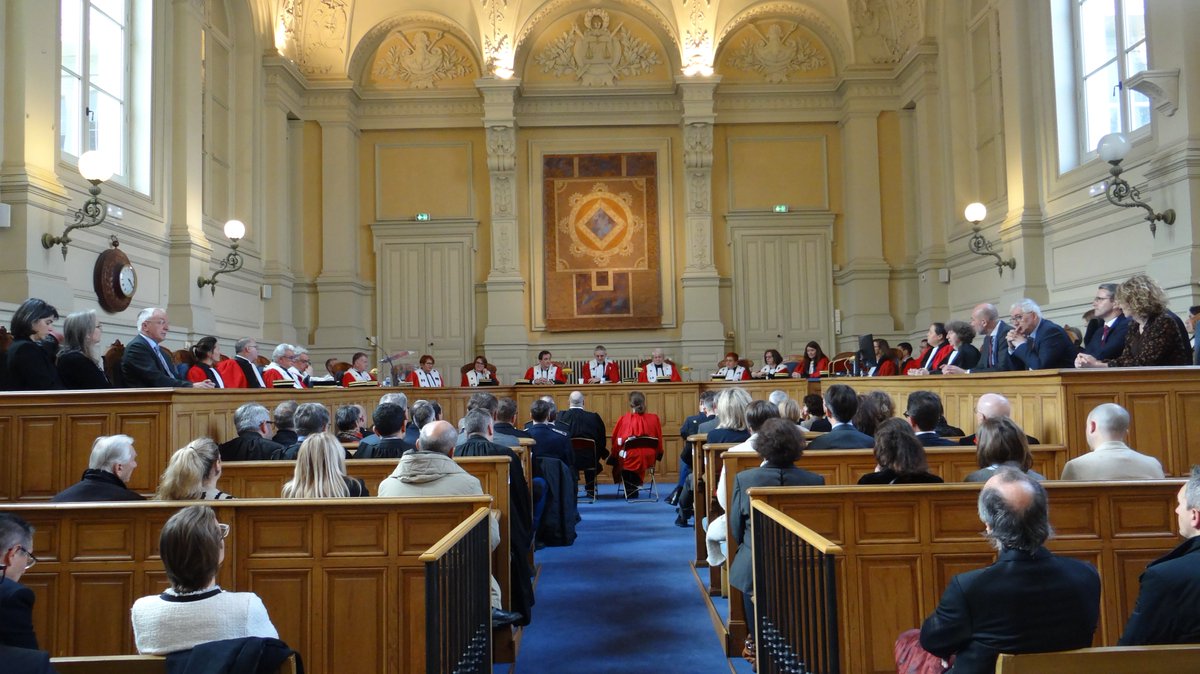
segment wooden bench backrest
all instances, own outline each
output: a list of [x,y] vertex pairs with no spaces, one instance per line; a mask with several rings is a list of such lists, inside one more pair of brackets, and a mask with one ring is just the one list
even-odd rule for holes
[[[751,498],[765,501],[843,548],[839,561],[839,622],[842,627],[842,670],[857,672],[895,672],[893,643],[901,631],[919,626],[935,607],[950,579],[956,574],[992,564],[996,553],[983,537],[977,510],[979,484],[859,487],[758,488],[750,490]],[[1132,609],[1139,587],[1139,576],[1147,564],[1178,545],[1175,498],[1182,480],[1133,482],[1047,482],[1051,521],[1057,536],[1047,544],[1053,552],[1085,561],[1098,568],[1102,585],[1101,614],[1095,645],[1115,644]],[[741,598],[731,596],[731,605],[740,605]]]
[[[263,600],[281,639],[303,655],[307,671],[328,674],[345,671],[371,673],[424,671],[424,567],[418,557],[477,509],[492,502],[488,496],[427,499],[242,500],[211,502],[220,521],[232,525],[217,583],[229,590],[254,592]],[[161,527],[185,502],[81,504],[15,504],[6,508],[36,526],[34,546],[40,563],[21,578],[35,592],[34,625],[41,645],[54,656],[91,656],[135,653],[129,610],[136,598],[161,592],[168,585],[157,549]]]
[[1049,672],[1056,674],[1142,674],[1148,672],[1200,672],[1200,645],[1156,645],[1149,646],[1113,647],[1093,648],[1050,653],[1013,655],[1003,653],[997,661],[996,674],[1043,674]]
[[[51,663],[58,674],[164,674],[166,670],[166,658],[159,656],[137,655],[118,656],[70,657],[52,658]],[[296,674],[296,658],[292,654],[279,667],[276,674]]]

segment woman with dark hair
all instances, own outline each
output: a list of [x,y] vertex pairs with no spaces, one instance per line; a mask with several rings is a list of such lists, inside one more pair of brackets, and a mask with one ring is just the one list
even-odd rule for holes
[[815,341],[811,341],[806,345],[804,356],[795,370],[792,374],[792,377],[799,378],[819,378],[822,372],[828,372],[829,368],[829,359],[824,353],[819,344]]
[[207,642],[250,637],[279,638],[261,599],[253,593],[224,591],[215,581],[225,556],[225,539],[229,532],[229,525],[219,523],[212,508],[203,504],[185,507],[167,520],[160,534],[159,551],[170,587],[161,594],[142,597],[134,603],[131,612],[136,648],[142,654],[163,654],[186,650]]
[[875,432],[874,452],[877,463],[877,471],[862,476],[857,484],[864,485],[876,485],[918,483],[943,483],[944,479],[929,472],[925,449],[906,420],[898,418],[892,418],[880,423]]
[[462,374],[460,387],[472,387],[498,385],[500,384],[498,375],[493,374],[486,357],[479,355],[474,358],[473,368]]
[[3,367],[0,371],[0,390],[20,391],[35,390],[60,390],[64,387],[54,363],[53,355],[41,341],[50,336],[53,323],[59,316],[56,309],[42,300],[31,298],[23,302],[13,315],[10,329],[14,338],[5,355]]
[[751,375],[755,378],[770,378],[774,376],[778,373],[782,373],[786,374],[787,368],[779,351],[775,349],[767,349],[763,355],[763,360],[764,364],[760,370]]
[[365,410],[361,405],[353,404],[339,406],[335,414],[335,422],[336,436],[339,442],[346,443],[356,443],[361,441],[363,437],[362,429],[365,424]]
[[1098,360],[1090,355],[1082,353],[1076,357],[1075,368],[1113,367],[1180,366],[1192,364],[1193,353],[1187,334],[1187,329],[1182,320],[1168,308],[1168,298],[1159,284],[1147,275],[1138,273],[1118,286],[1116,294],[1117,305],[1133,322],[1128,331],[1123,351],[1118,357],[1108,360]]
[[223,381],[215,366],[221,356],[218,340],[211,336],[204,336],[190,349],[195,362],[187,371],[186,378],[191,382],[211,381],[215,388],[226,388]]
[[911,375],[927,375],[933,372],[938,372],[945,363],[954,349],[948,340],[948,331],[946,325],[940,322],[930,324],[925,340],[928,344],[917,359],[917,363],[914,367],[909,369],[907,373]]
[[969,370],[977,365],[981,357],[981,352],[971,344],[976,335],[974,328],[967,322],[955,320],[945,324],[947,340],[953,350],[937,370],[942,373],[947,365],[954,365],[964,370]]
[[894,403],[889,394],[882,391],[872,391],[858,396],[859,406],[852,420],[852,426],[866,435],[874,436],[876,430],[882,422],[894,417],[895,410]]
[[367,371],[369,363],[367,354],[363,352],[357,352],[353,354],[351,361],[351,367],[344,372],[341,382],[342,387],[349,387],[353,382],[371,381],[375,381],[375,377]]
[[722,362],[722,366],[712,375],[712,379],[717,380],[734,381],[747,380],[751,378],[751,374],[748,368],[741,364],[739,356],[736,352],[728,352]]
[[621,476],[627,486],[627,490],[635,489],[643,483],[647,466],[640,463],[626,464],[624,446],[631,437],[648,436],[656,438],[658,442],[657,458],[661,458],[664,449],[660,418],[657,415],[646,411],[646,398],[641,391],[632,391],[629,395],[630,411],[619,418],[612,432],[613,448],[611,459],[615,461],[614,476]]
[[[728,515],[731,535],[739,546],[730,566],[729,583],[743,592],[746,618],[750,634],[754,634],[753,580],[752,550],[746,537],[749,532],[750,510],[749,488],[768,486],[813,486],[826,484],[823,477],[795,466],[795,462],[802,454],[805,446],[804,433],[796,424],[787,419],[775,418],[764,421],[752,440],[753,449],[765,460],[762,466],[739,472],[735,480],[731,507]],[[747,637],[746,649],[752,657],[754,649],[752,638]]]
[[95,309],[71,313],[64,322],[64,346],[60,349],[57,360],[57,370],[64,387],[71,390],[104,389],[112,387],[100,364],[96,349],[100,339],[101,329]]
[[876,366],[869,372],[868,376],[892,376],[900,374],[900,365],[895,356],[886,339],[877,338],[873,340],[873,346],[876,362]]
[[984,419],[980,422],[977,432],[977,462],[980,470],[972,472],[964,480],[968,482],[987,482],[1001,466],[1007,466],[1019,470],[1040,481],[1046,480],[1043,476],[1031,470],[1033,459],[1026,435],[1014,421],[1007,417],[998,416]]
[[425,388],[443,386],[443,379],[438,370],[434,368],[435,360],[433,355],[425,354],[419,357],[419,369],[415,370],[409,374],[408,380],[413,386]]

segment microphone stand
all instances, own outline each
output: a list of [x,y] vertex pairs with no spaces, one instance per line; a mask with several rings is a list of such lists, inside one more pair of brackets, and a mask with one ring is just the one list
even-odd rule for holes
[[374,348],[376,352],[380,357],[379,363],[386,363],[388,370],[388,374],[387,381],[389,382],[388,386],[395,386],[394,375],[394,371],[392,358],[384,352],[375,340],[368,336],[366,340],[368,344]]

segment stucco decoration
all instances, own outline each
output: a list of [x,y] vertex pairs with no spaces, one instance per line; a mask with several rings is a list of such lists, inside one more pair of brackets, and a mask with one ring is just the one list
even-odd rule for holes
[[613,27],[608,11],[601,9],[591,9],[582,15],[582,20],[571,24],[571,29],[563,33],[537,55],[536,60],[544,73],[552,73],[557,77],[569,76],[576,78],[583,87],[613,86],[618,78],[630,77],[649,72],[663,61],[657,51],[646,41],[632,34],[622,22]]
[[345,63],[347,31],[350,15],[353,9],[353,0],[284,0],[280,7],[277,26],[282,38],[284,55],[291,59],[304,74],[311,76],[318,76],[340,73]]
[[428,12],[407,12],[387,18],[371,28],[357,42],[349,61],[347,75],[368,87],[391,89],[400,88],[416,89],[407,80],[399,78],[387,78],[375,71],[393,45],[399,45],[398,57],[413,48],[412,41],[417,33],[424,32],[429,40],[429,47],[442,50],[444,55],[449,47],[465,61],[466,72],[452,79],[447,77],[435,78],[432,88],[437,89],[474,87],[474,80],[483,71],[477,44],[472,41],[463,27],[441,15]]
[[880,64],[897,62],[921,36],[921,11],[920,0],[852,0],[854,36],[860,59]]
[[472,60],[457,46],[447,39],[445,31],[422,29],[415,29],[406,31],[397,30],[381,44],[371,73],[378,83],[402,83],[413,89],[428,89],[436,87],[438,81],[457,79],[473,73]]
[[746,72],[758,73],[769,83],[785,83],[793,73],[814,71],[827,64],[824,49],[797,32],[800,27],[799,23],[775,21],[749,24],[748,29],[754,34],[741,38],[729,56],[728,63],[732,68]]
[[743,11],[721,27],[717,34],[718,60],[724,60],[735,44],[746,35],[738,34],[750,23],[760,24],[767,19],[790,21],[798,23],[804,28],[798,33],[809,33],[810,39],[824,48],[828,56],[827,68],[831,76],[849,62],[847,46],[843,34],[827,16],[807,5],[789,1],[775,1],[758,4]]

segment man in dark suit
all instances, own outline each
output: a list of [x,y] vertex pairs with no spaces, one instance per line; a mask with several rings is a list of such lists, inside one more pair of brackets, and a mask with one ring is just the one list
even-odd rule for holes
[[693,513],[694,496],[692,492],[690,480],[694,457],[693,443],[687,442],[687,438],[700,432],[700,426],[710,421],[716,421],[715,410],[716,391],[707,390],[700,393],[697,414],[687,417],[681,426],[680,435],[684,442],[680,457],[680,478],[675,488],[667,500],[669,504],[678,507],[676,525],[686,527]]
[[294,418],[298,405],[295,400],[285,400],[275,407],[272,414],[275,433],[271,438],[272,441],[285,447],[295,443],[298,437],[295,430],[295,423]]
[[33,527],[18,516],[0,512],[0,645],[24,649],[38,649],[38,644],[32,621],[32,613],[35,597],[31,589],[18,582],[25,571],[37,562],[33,554]]
[[[1001,417],[1011,418],[1012,409],[1010,401],[1003,396],[995,393],[985,393],[978,400],[975,409],[975,427],[979,427],[985,419]],[[958,444],[962,446],[973,446],[977,444],[976,433],[961,437]],[[1027,443],[1031,445],[1036,445],[1041,443],[1035,438],[1026,434]]]
[[172,366],[163,355],[158,346],[165,340],[169,330],[169,323],[164,309],[151,307],[143,310],[138,317],[139,334],[132,338],[126,346],[121,361],[121,372],[125,386],[130,388],[169,387],[176,388],[180,387],[213,388],[215,384],[210,380],[195,382],[178,378]]
[[84,502],[145,500],[142,495],[129,489],[126,485],[137,466],[137,454],[133,446],[133,438],[127,435],[99,436],[94,442],[89,459],[89,467],[83,474],[81,481],[65,489],[52,498],[52,502]]
[[377,406],[374,411],[372,417],[374,436],[380,437],[379,441],[366,445],[360,444],[357,452],[353,455],[353,459],[367,459],[398,458],[406,452],[415,448],[404,439],[405,421],[406,417],[404,409],[398,405],[390,403],[384,403]]
[[957,444],[938,435],[936,428],[943,413],[943,406],[940,398],[935,392],[919,390],[911,392],[908,396],[905,416],[913,429],[917,437],[925,447],[938,446],[951,446]]
[[1074,368],[1075,350],[1062,327],[1042,317],[1041,309],[1033,300],[1026,298],[1012,306],[1010,317],[1013,321],[1014,327],[1006,336],[1008,344],[1008,352],[1013,370],[1029,370]]
[[530,415],[532,423],[527,430],[529,434],[536,442],[532,449],[534,458],[548,457],[561,460],[567,467],[574,466],[574,454],[567,434],[554,426],[552,419],[556,411],[554,404],[544,399],[537,399],[531,406]]
[[515,437],[531,439],[533,437],[524,429],[515,427],[514,423],[516,420],[518,412],[518,407],[515,400],[506,397],[499,400],[499,406],[496,415],[496,422],[494,426],[494,433]]
[[1200,467],[1193,467],[1191,477],[1179,490],[1176,510],[1179,533],[1186,540],[1171,552],[1149,564],[1140,579],[1140,591],[1132,614],[1118,643],[1122,646],[1153,644],[1180,644],[1200,642]]
[[1120,356],[1123,350],[1130,321],[1116,305],[1115,296],[1117,284],[1108,283],[1099,285],[1092,305],[1095,316],[1088,324],[1083,338],[1082,351],[1098,360],[1110,360]]
[[857,394],[850,386],[839,384],[834,384],[826,389],[824,396],[824,404],[826,415],[831,420],[832,430],[816,438],[808,445],[808,449],[857,449],[873,447],[875,441],[872,437],[857,430],[850,421],[858,409]]
[[[399,406],[404,414],[404,420],[407,425],[408,403],[407,395],[403,393],[395,392],[383,394],[379,401],[378,405],[391,404]],[[378,432],[365,435],[360,441],[359,448],[360,453],[366,447],[379,443],[382,439]],[[407,443],[411,446],[416,446],[411,443]]]
[[1188,327],[1192,330],[1193,360],[1193,365],[1200,365],[1200,333],[1197,329],[1200,318],[1200,305],[1189,307],[1189,316],[1186,322]]
[[579,391],[573,391],[569,397],[569,408],[556,416],[556,424],[566,426],[568,438],[590,438],[595,444],[597,462],[590,465],[576,463],[574,467],[576,471],[583,471],[586,491],[589,496],[595,496],[595,481],[597,473],[602,467],[602,462],[610,453],[607,447],[607,435],[605,423],[599,414],[585,409],[585,395]]
[[942,659],[956,656],[954,670],[966,672],[992,672],[999,653],[1037,653],[1090,647],[1099,616],[1100,581],[1096,568],[1083,562],[1051,554],[1043,545],[1050,533],[1046,492],[1038,482],[1017,470],[1002,467],[984,486],[979,495],[979,512],[988,537],[999,550],[996,562],[990,566],[956,575],[950,582],[933,614],[926,619],[920,631],[920,646]]
[[1000,319],[997,307],[990,303],[982,303],[973,308],[970,325],[983,340],[978,361],[973,367],[963,367],[953,364],[943,367],[943,374],[957,374],[1002,371],[1013,369],[1008,357],[1007,344],[1007,335],[1012,327]]
[[238,433],[237,437],[219,445],[219,450],[221,461],[268,460],[276,453],[283,450],[284,446],[266,438],[271,431],[271,415],[265,407],[257,403],[247,403],[238,407],[234,414],[235,427]]
[[304,403],[297,407],[294,418],[297,436],[296,442],[273,454],[271,458],[277,460],[296,460],[299,450],[305,439],[310,435],[326,432],[329,428],[330,416],[328,409],[321,403]]

